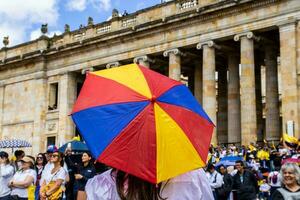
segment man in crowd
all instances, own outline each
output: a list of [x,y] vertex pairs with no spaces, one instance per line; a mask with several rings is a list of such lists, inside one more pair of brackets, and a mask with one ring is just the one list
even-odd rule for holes
[[256,178],[253,173],[249,171],[244,169],[244,162],[239,160],[235,162],[235,166],[238,171],[234,176],[233,179],[233,190],[235,190],[235,192],[237,200],[254,200],[256,199],[256,195],[258,192],[258,187]]
[[20,169],[22,165],[21,161],[22,159],[25,155],[24,151],[22,150],[16,150],[14,153],[14,154],[16,158],[16,159],[13,164],[15,171],[15,172],[19,170]]
[[213,192],[214,198],[216,200],[221,200],[221,198],[218,198],[218,192],[217,190],[221,188],[223,184],[223,179],[220,173],[219,173],[215,170],[215,166],[212,164],[208,164],[207,169],[208,173],[208,177],[211,188]]

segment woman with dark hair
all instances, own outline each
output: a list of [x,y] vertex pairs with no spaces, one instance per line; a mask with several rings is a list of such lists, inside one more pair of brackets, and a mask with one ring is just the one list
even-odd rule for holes
[[95,167],[94,167],[91,154],[88,152],[84,152],[82,155],[82,164],[83,165],[79,166],[78,173],[75,174],[75,188],[77,188],[78,189],[77,194],[77,200],[82,200],[86,199],[85,186],[88,180],[93,177],[96,173]]
[[0,154],[0,200],[9,200],[9,196],[11,191],[9,187],[8,186],[9,181],[13,176],[14,172],[14,168],[9,163],[9,157],[7,153],[3,151],[1,151]]
[[43,170],[44,170],[44,166],[45,166],[47,162],[46,157],[43,153],[39,153],[36,158],[35,167],[35,168],[37,175],[36,187],[35,194],[35,200],[39,200],[41,198],[39,198],[40,182]]
[[213,195],[206,175],[203,169],[194,170],[170,179],[159,184],[154,184],[146,181],[134,176],[115,169],[112,169],[94,177],[88,181],[85,188],[88,200],[142,200],[182,200],[186,199],[209,200],[213,200]]
[[282,188],[277,189],[273,194],[272,196],[272,200],[296,200],[300,199],[300,170],[299,166],[295,163],[285,163],[282,167],[280,172],[282,179]]
[[20,160],[22,164],[21,169],[17,171],[9,183],[9,188],[10,186],[12,190],[11,193],[11,199],[26,200],[28,199],[30,195],[35,195],[29,193],[29,188],[34,185],[34,184],[36,180],[36,173],[34,169],[34,166],[35,160],[28,156],[25,156]]
[[64,163],[63,158],[63,154],[60,152],[54,152],[51,157],[51,162],[54,166],[50,173],[46,174],[43,178],[43,182],[41,184],[40,192],[40,196],[42,200],[48,199],[55,200],[61,199],[63,195],[63,191],[62,187],[67,175],[65,169],[62,167]]

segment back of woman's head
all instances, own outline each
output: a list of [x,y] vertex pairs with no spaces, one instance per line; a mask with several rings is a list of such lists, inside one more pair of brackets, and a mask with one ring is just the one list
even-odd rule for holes
[[4,151],[0,151],[0,155],[1,159],[5,159],[5,164],[9,164],[9,157],[8,153]]
[[[161,184],[157,185],[143,180],[135,176],[131,175],[128,174],[121,171],[117,171],[116,182],[117,190],[121,200],[162,200],[164,199],[160,196]],[[127,183],[127,187],[123,187],[126,185]]]

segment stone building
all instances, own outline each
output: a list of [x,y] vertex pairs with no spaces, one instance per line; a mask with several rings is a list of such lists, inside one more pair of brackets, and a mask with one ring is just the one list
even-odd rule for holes
[[[50,38],[43,36],[36,40],[9,47],[7,37],[4,41],[6,46],[0,50],[0,138],[23,138],[33,144],[32,149],[27,149],[33,153],[44,151],[46,145],[54,142],[59,144],[71,138],[77,133],[69,115],[83,82],[86,70],[98,70],[136,62],[166,75],[174,79],[186,81],[188,85],[216,125],[213,142],[246,144],[264,139],[269,140],[279,140],[283,131],[299,138],[300,111],[300,0],[174,0],[121,16],[114,10],[111,20],[96,24],[90,18],[87,25],[73,31],[67,25],[64,34]],[[43,32],[47,31],[44,25]]]

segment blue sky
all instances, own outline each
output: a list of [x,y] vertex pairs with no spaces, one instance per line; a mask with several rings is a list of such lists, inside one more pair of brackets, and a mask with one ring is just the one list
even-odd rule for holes
[[125,10],[129,13],[131,13],[144,8],[159,4],[162,0],[0,0],[0,49],[3,45],[2,40],[4,36],[9,36],[10,42],[9,46],[13,46],[18,44],[38,38],[40,35],[40,27],[42,23],[48,23],[49,35],[53,35],[55,33],[59,35],[64,31],[64,25],[69,24],[72,30],[78,29],[81,24],[86,25],[88,17],[90,16],[94,19],[94,23],[99,23],[107,20],[111,15],[112,9],[117,8],[121,14]]

